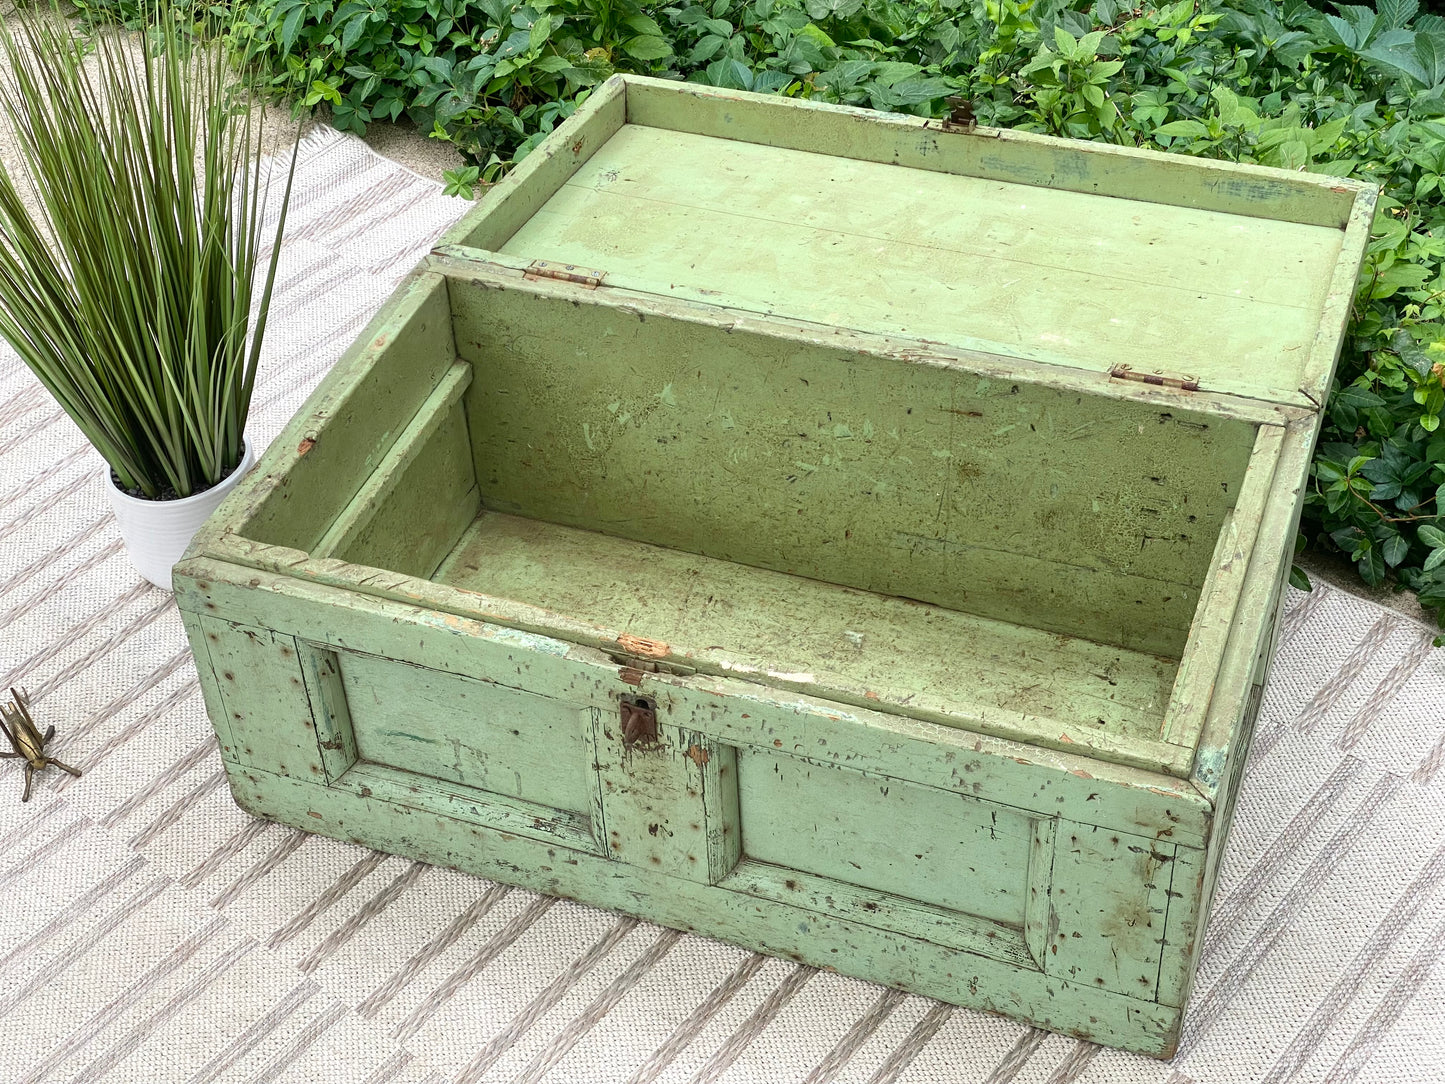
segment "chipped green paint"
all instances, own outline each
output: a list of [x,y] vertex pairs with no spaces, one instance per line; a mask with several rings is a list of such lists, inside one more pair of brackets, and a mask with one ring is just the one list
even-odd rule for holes
[[[1373,191],[1347,182],[1006,133],[942,131],[913,119],[621,76],[607,82],[421,263],[195,542],[176,574],[177,595],[235,798],[259,816],[592,903],[1093,1040],[1165,1057],[1175,1048],[1274,635],[1308,463],[1373,208]],[[597,268],[601,285],[547,278],[537,260]]]

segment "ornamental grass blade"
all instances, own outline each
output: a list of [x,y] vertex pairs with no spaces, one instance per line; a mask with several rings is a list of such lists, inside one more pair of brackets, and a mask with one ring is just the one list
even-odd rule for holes
[[191,38],[173,8],[148,11],[154,30],[135,61],[123,35],[105,32],[86,47],[56,12],[23,12],[0,28],[0,48],[12,71],[0,81],[0,105],[17,133],[24,168],[11,170],[0,163],[0,332],[104,457],[124,487],[149,497],[189,495],[217,483],[239,464],[296,159],[293,154],[260,298],[255,297],[264,204],[263,164],[254,157],[262,126],[237,91],[247,72],[233,70],[223,52]]

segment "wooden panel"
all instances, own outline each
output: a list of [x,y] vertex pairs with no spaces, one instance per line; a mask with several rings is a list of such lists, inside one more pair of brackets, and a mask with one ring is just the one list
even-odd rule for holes
[[206,640],[207,655],[197,663],[202,686],[208,686],[222,713],[229,741],[223,752],[238,763],[319,781],[325,778],[296,638],[264,628],[231,622],[216,617],[204,616],[194,619]]
[[1179,408],[1166,410],[1019,381],[993,379],[946,365],[915,363],[728,328],[724,322],[651,319],[607,299],[605,289],[572,297],[465,287],[458,281],[453,293],[459,351],[482,372],[467,394],[482,501],[487,507],[967,611],[1158,654],[1179,653],[1224,512],[1233,502],[1254,439],[1252,426]]
[[594,788],[591,740],[592,712],[586,707],[449,673],[352,652],[339,654],[341,680],[360,759],[560,809],[589,814]]
[[340,670],[340,661],[336,653],[318,645],[300,643],[300,651],[304,681],[312,708],[318,751],[328,783],[334,783],[357,763],[359,755]]
[[[642,675],[640,688],[623,681],[623,667],[596,650],[492,624],[470,615],[440,585],[424,585],[432,593],[405,601],[375,597],[257,568],[227,568],[193,556],[179,572],[177,598],[183,613],[222,612],[316,642],[458,673],[615,713],[619,693],[643,691],[661,700],[673,724],[728,744],[778,749],[824,763],[846,765],[867,761],[871,771],[1009,805],[1047,817],[1062,816],[1151,834],[1167,826],[1172,841],[1202,847],[1212,818],[1210,806],[1188,782],[1082,755],[1086,749],[1055,751],[862,708],[850,708],[750,681],[708,676]],[[374,577],[368,570],[356,570],[357,579]]]
[[406,279],[263,456],[256,470],[238,488],[241,510],[230,527],[250,538],[309,552],[375,468],[456,359],[445,281],[435,274],[416,273]]
[[1271,494],[1285,434],[1284,426],[1261,426],[1235,509],[1228,515],[1219,536],[1203,590],[1161,728],[1161,734],[1168,742],[1192,748],[1198,744],[1230,639],[1234,632],[1234,619],[1247,585],[1250,560]]
[[[220,682],[216,675],[208,646],[213,642],[219,642],[223,633],[230,634],[229,623],[215,620],[207,621],[197,614],[182,610],[180,614],[197,675],[208,717],[214,730],[222,759],[239,762],[241,752],[231,728],[231,716],[221,697]],[[214,627],[206,628],[213,623]]]
[[1028,897],[1026,902],[1023,934],[1026,947],[1035,966],[1043,968],[1049,945],[1051,913],[1050,904],[1058,822],[1054,820],[1034,819],[1032,823],[1028,870]]
[[616,709],[597,713],[597,767],[601,782],[606,849],[612,858],[656,873],[710,883],[722,877],[736,860],[737,823],[734,810],[722,795],[723,788],[736,785],[720,777],[719,769],[729,766],[732,757],[712,740],[661,722],[667,711],[659,710],[658,742],[624,748]]
[[430,575],[479,508],[461,397],[471,379],[471,366],[460,361],[452,366],[354,497],[315,546],[313,554],[420,576]]
[[1310,464],[1321,418],[1313,413],[1300,412],[1292,418],[1283,437],[1274,483],[1264,508],[1254,547],[1249,556],[1249,569],[1202,730],[1196,744],[1198,751],[1192,780],[1209,801],[1221,804],[1225,782],[1232,770],[1233,758],[1241,754],[1248,700],[1254,683],[1263,683],[1266,674],[1256,667],[1271,627],[1271,619],[1290,568],[1301,509],[1308,489]]
[[737,757],[744,854],[751,859],[1022,928],[1027,900],[1028,862],[1033,829],[1029,818],[1013,809],[892,778],[878,778],[861,771],[812,763],[782,754],[748,750]]
[[1157,991],[1176,844],[1077,822],[1061,821],[1057,829],[1050,899],[1049,945],[1043,963],[1047,974],[1150,1001]]
[[1037,1026],[1162,1057],[1172,1056],[1177,1044],[1181,1011],[994,959],[774,901],[761,903],[756,898],[699,882],[658,875],[628,864],[578,852],[558,853],[545,844],[516,834],[471,825],[380,799],[334,791],[248,768],[232,773],[233,790],[244,808],[314,831],[548,893],[578,899],[682,929],[699,931],[743,946],[959,1004],[1028,1020]]
[[701,791],[707,839],[708,864],[707,881],[716,884],[734,871],[742,857],[742,840],[736,748],[718,742],[703,734],[684,730],[683,735],[688,747],[689,775],[693,786]]
[[801,908],[820,916],[853,922],[915,939],[1007,962],[1021,968],[1038,969],[1019,928],[979,918],[950,907],[935,905],[829,878],[745,858],[720,886],[742,895]]
[[[1187,1002],[1194,983],[1206,931],[1205,923],[1214,893],[1218,864],[1209,864],[1209,852],[1196,848],[1177,847],[1171,877],[1171,894],[1162,950],[1162,960],[1156,999],[1160,1004],[1183,1007]],[[1229,829],[1226,818],[1221,824],[1221,835]],[[1214,853],[1222,852],[1223,848],[1214,848]]]
[[345,791],[452,819],[572,849],[595,853],[601,850],[593,820],[585,814],[437,779],[426,773],[413,772],[379,764],[360,762],[329,788],[334,791]]
[[624,81],[615,76],[592,90],[586,102],[535,150],[490,191],[480,203],[447,232],[441,242],[465,244],[490,249],[499,247],[548,200],[547,199],[625,123]]
[[1304,404],[1299,388],[1343,235],[1338,229],[1239,216],[925,171],[903,175],[890,163],[878,163],[633,125],[620,130],[501,249],[516,256],[573,263],[605,271],[607,284],[886,334],[947,343],[1101,373],[1118,366],[1191,375],[1204,388]]
[[600,636],[613,629],[670,645],[669,657],[710,673],[757,673],[776,683],[873,707],[886,707],[948,723],[998,728],[1020,716],[1036,717],[1046,738],[1084,741],[1082,734],[1153,738],[1159,731],[1176,667],[1167,659],[949,610],[535,520],[483,512],[436,573],[436,578],[464,589],[521,602],[595,625]]
[[831,105],[629,75],[627,79],[627,124],[650,126],[868,161],[1134,200],[1338,228],[1345,227],[1356,197],[1373,189],[1359,182],[1264,167],[1194,159],[1153,151],[986,128],[971,132],[943,131],[939,122],[853,107]]

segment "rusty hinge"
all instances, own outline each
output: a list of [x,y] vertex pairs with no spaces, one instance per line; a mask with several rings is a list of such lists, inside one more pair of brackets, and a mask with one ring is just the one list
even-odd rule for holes
[[641,684],[644,674],[663,674],[675,676],[690,676],[696,674],[696,668],[668,661],[649,659],[617,652],[607,652],[611,660],[619,665],[619,675],[624,682],[635,686]]
[[524,279],[531,281],[546,279],[560,280],[578,284],[587,289],[596,289],[601,284],[606,272],[573,265],[544,260],[534,260],[524,274]]
[[1111,369],[1109,374],[1111,378],[1143,383],[1148,385],[1168,387],[1192,392],[1201,390],[1197,378],[1181,374],[1139,372],[1126,365],[1117,365]]
[[659,739],[657,726],[656,703],[652,699],[642,696],[623,696],[620,702],[620,717],[623,745],[627,747],[657,745]]

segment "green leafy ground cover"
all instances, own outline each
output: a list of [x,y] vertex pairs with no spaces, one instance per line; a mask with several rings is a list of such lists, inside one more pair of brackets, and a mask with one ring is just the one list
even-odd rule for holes
[[[1186,0],[1161,4],[1120,0],[681,0],[671,5],[609,0],[246,0],[231,8],[233,41],[259,51],[273,90],[306,106],[329,103],[335,125],[360,132],[371,120],[408,118],[458,148],[471,164],[448,175],[450,192],[467,195],[524,155],[610,73],[623,71],[940,117],[951,94],[969,97],[979,123],[1370,180],[1382,185],[1383,197],[1320,447],[1301,541],[1348,553],[1364,580],[1409,588],[1445,622],[1445,254],[1445,21],[1412,0],[1378,0],[1374,7],[1293,0]],[[84,0],[92,13],[133,19],[135,0]]]

